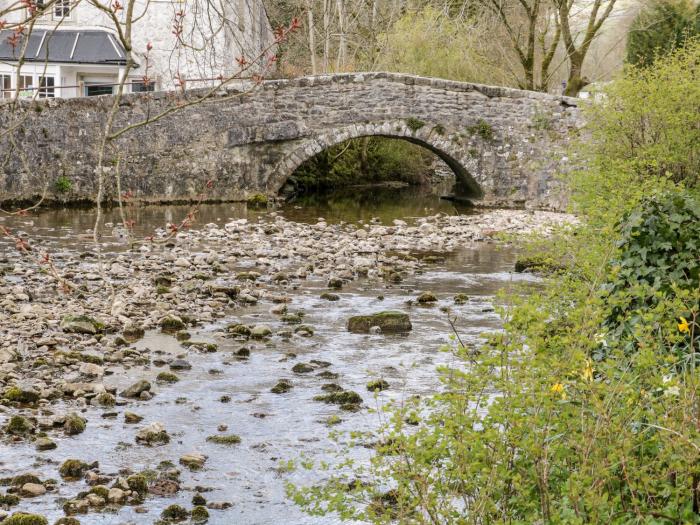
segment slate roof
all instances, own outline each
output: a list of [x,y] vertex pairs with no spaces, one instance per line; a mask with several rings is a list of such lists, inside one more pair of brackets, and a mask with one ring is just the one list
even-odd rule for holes
[[[124,65],[126,61],[126,52],[117,39],[107,31],[97,30],[34,30],[29,37],[29,42],[25,55],[25,62],[46,62],[48,53],[48,62],[55,63],[71,63],[117,65]],[[22,49],[22,42],[14,47],[9,43],[8,38],[13,31],[0,31],[0,61],[16,61]]]

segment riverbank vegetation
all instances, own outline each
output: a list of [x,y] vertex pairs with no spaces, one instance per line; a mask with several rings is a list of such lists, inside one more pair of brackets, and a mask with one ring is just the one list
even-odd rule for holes
[[326,149],[301,165],[295,172],[289,181],[296,193],[335,191],[351,185],[374,184],[388,182],[401,182],[412,185],[423,185],[433,168],[434,155],[424,148],[400,139],[391,139],[380,137],[365,137],[357,139],[353,139]]
[[376,453],[369,464],[353,462],[345,453],[328,482],[304,488],[289,486],[290,495],[310,514],[337,513],[342,519],[358,519],[373,523],[431,524],[534,523],[628,523],[661,524],[700,523],[700,304],[700,199],[698,195],[700,87],[700,44],[696,40],[645,68],[631,68],[622,79],[610,85],[602,102],[589,108],[587,138],[575,148],[583,152],[586,169],[571,176],[573,209],[582,217],[581,225],[564,229],[552,240],[531,239],[528,250],[556,262],[557,272],[547,278],[543,288],[525,295],[511,289],[501,296],[502,332],[490,334],[480,348],[466,348],[457,342],[451,349],[460,365],[439,369],[444,389],[434,396],[383,409],[381,436],[347,435],[338,441],[349,447],[373,441]]

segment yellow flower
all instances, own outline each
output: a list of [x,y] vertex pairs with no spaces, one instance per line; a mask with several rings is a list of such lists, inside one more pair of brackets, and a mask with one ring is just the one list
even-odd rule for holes
[[593,369],[591,360],[587,359],[583,370],[581,376],[584,381],[588,382],[592,382],[593,380],[593,373],[594,369]]
[[682,333],[689,333],[690,331],[689,324],[687,320],[683,317],[680,317],[681,322],[679,323],[678,324],[678,330]]
[[549,390],[553,393],[561,396],[561,399],[566,399],[565,386],[561,383],[555,383]]

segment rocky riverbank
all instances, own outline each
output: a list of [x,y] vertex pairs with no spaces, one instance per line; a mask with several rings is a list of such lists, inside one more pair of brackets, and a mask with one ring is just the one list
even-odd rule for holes
[[[332,224],[320,219],[314,224],[293,222],[274,212],[255,220],[239,219],[180,232],[168,239],[168,229],[156,232],[155,240],[130,249],[111,249],[100,257],[87,241],[83,250],[62,250],[59,245],[33,246],[31,227],[0,220],[18,234],[23,228],[35,258],[47,250],[58,272],[74,290],[65,292],[51,273],[6,242],[0,246],[0,451],[28,445],[35,447],[37,470],[14,471],[0,456],[0,484],[8,487],[0,495],[0,518],[31,508],[33,502],[60,492],[61,501],[44,505],[61,507],[66,516],[78,516],[130,506],[138,513],[149,498],[170,496],[183,490],[182,471],[200,471],[218,460],[201,452],[197,443],[184,443],[192,449],[144,470],[100,468],[101,457],[66,457],[60,453],[63,444],[95,426],[117,419],[125,425],[129,446],[156,447],[177,438],[167,421],[143,419],[142,405],[159,401],[159,393],[223,350],[216,341],[227,341],[225,361],[244,361],[260,347],[280,341],[301,345],[317,337],[317,328],[294,306],[299,287],[314,281],[325,289],[319,296],[328,309],[336,308],[344,289],[358,280],[388,290],[440,263],[449,252],[474,242],[492,242],[501,234],[543,233],[574,220],[569,216],[544,212],[493,211],[471,216],[438,215],[410,221],[397,220],[390,226],[372,223]],[[295,376],[313,374],[328,382],[314,399],[352,411],[362,410],[361,394],[339,385],[329,362],[315,359],[288,365]],[[161,520],[206,521],[209,512],[221,511],[235,502],[209,500],[204,490],[188,488],[195,494],[187,505],[172,505],[162,510]],[[206,441],[222,450],[238,445],[242,438],[222,424],[211,429]],[[182,350],[174,353],[138,343],[145,334],[161,332]],[[252,308],[268,310],[272,321],[245,323],[240,318]],[[358,331],[382,337],[381,320],[361,320]],[[272,392],[281,396],[293,388],[292,380],[274,377]],[[439,304],[429,293],[414,297],[417,304]],[[111,241],[115,247],[124,231],[113,226]],[[213,326],[213,337],[198,339],[196,334]],[[411,330],[409,318],[400,317],[400,331]],[[385,383],[378,379],[369,391],[381,390]],[[451,305],[469,299],[455,296]],[[215,377],[222,372],[211,368],[208,375]],[[7,517],[2,523],[16,523]]]

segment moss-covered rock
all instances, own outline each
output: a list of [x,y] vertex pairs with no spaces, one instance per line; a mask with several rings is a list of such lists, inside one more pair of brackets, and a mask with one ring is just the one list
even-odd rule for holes
[[303,337],[309,337],[313,336],[315,332],[314,331],[313,327],[307,324],[303,324],[298,326],[297,326],[294,331],[297,334]]
[[90,489],[90,493],[95,494],[105,500],[107,500],[109,493],[109,489],[103,485],[99,485],[95,486]]
[[430,305],[436,303],[438,300],[437,296],[431,292],[423,292],[417,297],[417,302],[422,305]]
[[245,281],[253,281],[257,280],[260,276],[261,275],[259,272],[251,271],[243,271],[245,272],[241,272],[237,273],[236,277],[238,280]]
[[35,443],[35,447],[37,451],[45,451],[52,450],[57,448],[57,444],[49,438],[44,437],[37,439]]
[[199,505],[193,508],[191,514],[191,519],[193,523],[204,523],[208,521],[209,515],[208,511],[205,506]]
[[264,339],[272,335],[272,331],[267,325],[261,324],[262,325],[257,325],[253,327],[250,334],[251,338],[256,339]]
[[55,525],[81,525],[80,522],[77,518],[71,517],[62,517],[57,520],[54,524]]
[[347,326],[348,331],[355,333],[369,333],[371,327],[377,326],[381,328],[382,333],[398,333],[407,332],[412,329],[412,324],[408,315],[402,312],[394,311],[384,311],[369,315],[364,315],[351,317],[348,321]]
[[169,372],[161,372],[157,375],[156,379],[158,382],[167,383],[175,383],[179,381],[180,379],[176,374]]
[[459,305],[464,304],[469,300],[469,296],[467,294],[463,293],[457,293],[453,298],[454,302]]
[[2,521],[2,525],[48,525],[48,520],[44,517],[40,515],[34,514],[22,513],[18,512],[13,514],[4,520]]
[[268,204],[269,200],[268,196],[264,194],[258,193],[248,198],[246,202],[248,206],[255,209],[260,208],[266,208]]
[[64,424],[64,430],[67,435],[76,435],[82,433],[85,429],[87,420],[81,417],[75,413],[71,413],[66,416]]
[[225,445],[232,445],[241,444],[241,439],[239,435],[233,434],[229,434],[227,435],[212,435],[207,437],[206,441],[216,444]]
[[102,392],[94,398],[94,402],[98,405],[104,407],[112,407],[116,404],[116,400],[115,396],[107,392]]
[[92,466],[80,460],[74,459],[66,459],[61,465],[59,469],[59,473],[62,478],[68,480],[76,480],[81,478],[87,470],[89,470]]
[[389,384],[386,380],[382,379],[377,379],[367,383],[367,390],[372,391],[381,391],[389,388]]
[[301,315],[298,313],[289,313],[284,315],[283,315],[281,319],[283,323],[290,324],[301,324],[303,320]]
[[[14,487],[20,487],[28,483],[38,484],[42,483],[41,479],[35,474],[31,473],[24,473],[15,476],[9,479],[9,483],[11,485]],[[8,480],[5,480],[6,483]]]
[[90,317],[85,315],[65,315],[60,322],[60,326],[63,331],[67,333],[94,335],[101,331],[103,328],[103,324]]
[[3,397],[8,401],[28,404],[37,402],[40,397],[38,392],[31,388],[23,388],[19,386],[12,386],[5,390]]
[[137,443],[153,446],[154,445],[166,444],[170,442],[170,438],[166,430],[162,424],[157,422],[155,422],[140,429],[137,433],[135,438]]
[[17,505],[20,501],[20,497],[14,494],[0,494],[0,507],[11,507]]
[[359,394],[353,391],[343,390],[344,391],[333,392],[326,394],[313,397],[314,401],[320,401],[325,403],[342,405],[343,404],[357,404],[362,403],[363,400]]
[[191,338],[191,334],[185,330],[179,330],[175,335],[176,339],[179,341],[186,341],[190,339]]
[[181,330],[185,329],[186,326],[183,320],[179,317],[173,315],[169,315],[164,317],[159,321],[159,325],[162,331],[166,333],[170,333],[174,334]]
[[315,370],[315,368],[309,364],[305,363],[296,363],[292,368],[292,372],[299,374],[302,374],[309,373]]
[[250,337],[251,333],[251,329],[247,326],[243,324],[239,323],[235,323],[227,326],[227,331],[231,334],[237,336],[246,337]]
[[292,383],[288,380],[284,379],[280,379],[276,385],[271,388],[271,392],[276,394],[280,394],[285,393],[290,391],[293,387]]
[[34,432],[35,428],[34,424],[26,417],[18,415],[12,415],[10,418],[4,428],[7,433],[16,436],[25,436]]
[[327,292],[323,292],[320,296],[321,299],[333,302],[340,300],[340,296],[336,294]]
[[343,283],[342,279],[334,277],[331,277],[327,283],[327,287],[331,289],[342,289],[343,285]]
[[153,278],[154,285],[159,286],[171,287],[173,283],[174,276],[171,274],[160,274]]
[[178,522],[186,520],[189,518],[190,514],[185,508],[176,504],[172,504],[174,505],[170,505],[163,510],[160,515],[163,520],[169,522]]
[[126,480],[127,484],[130,490],[137,492],[139,495],[143,496],[148,493],[148,482],[145,476],[140,474],[135,474],[130,476]]
[[544,274],[551,274],[564,269],[563,266],[549,257],[539,256],[524,256],[517,259],[514,268],[516,272],[521,273],[526,272]]
[[205,506],[207,503],[206,499],[200,493],[196,493],[193,497],[191,503],[195,506]]
[[245,359],[249,357],[250,357],[250,349],[247,347],[242,347],[237,350],[234,353],[235,356],[240,359]]

